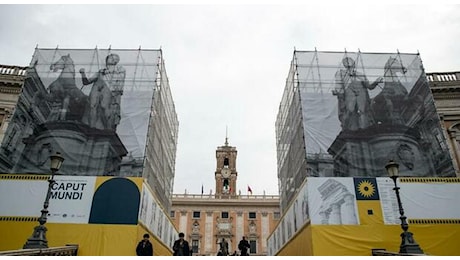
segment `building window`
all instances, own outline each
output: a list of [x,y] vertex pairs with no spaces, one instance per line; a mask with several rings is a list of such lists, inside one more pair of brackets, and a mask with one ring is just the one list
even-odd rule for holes
[[249,241],[250,247],[250,253],[252,254],[256,254],[257,252],[257,244],[256,240],[251,240]]
[[171,218],[175,218],[175,211],[170,211],[170,216]]
[[198,253],[199,251],[199,240],[197,239],[193,239],[192,242],[192,247],[193,253]]
[[249,219],[256,219],[256,212],[249,212]]
[[280,212],[274,212],[273,215],[273,217],[275,220],[280,219]]
[[228,217],[229,219],[229,213],[227,212],[221,212],[221,218],[227,219]]
[[193,211],[193,218],[200,218],[200,212],[198,211]]
[[224,158],[224,168],[226,166],[227,169],[229,165],[229,159],[228,158]]

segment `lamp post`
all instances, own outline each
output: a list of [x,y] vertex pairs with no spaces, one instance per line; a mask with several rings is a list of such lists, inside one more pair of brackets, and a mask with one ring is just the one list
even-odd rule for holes
[[38,220],[39,221],[39,225],[35,227],[33,233],[26,242],[23,247],[24,249],[48,248],[48,242],[46,238],[46,234],[47,228],[44,226],[47,221],[47,216],[48,212],[49,200],[51,196],[51,190],[52,186],[55,182],[54,177],[55,173],[59,170],[64,160],[64,159],[59,152],[54,153],[56,154],[50,156],[50,160],[51,164],[50,167],[51,173],[51,177],[48,181],[49,183],[47,192],[43,208],[41,211],[41,215]]
[[409,226],[406,220],[407,219],[404,213],[404,209],[403,209],[399,193],[399,189],[400,189],[397,185],[397,179],[399,176],[399,165],[391,159],[385,167],[390,177],[393,181],[395,186],[393,189],[395,191],[397,199],[399,210],[401,223],[401,227],[403,231],[400,236],[401,236],[401,242],[400,249],[399,253],[412,254],[424,254],[422,250],[413,237],[413,233],[408,231]]

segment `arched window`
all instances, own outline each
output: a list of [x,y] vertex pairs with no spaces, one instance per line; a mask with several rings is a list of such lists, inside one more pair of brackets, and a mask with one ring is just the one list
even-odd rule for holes
[[229,183],[228,179],[224,179],[223,182],[223,191],[225,192],[229,192],[230,190]]

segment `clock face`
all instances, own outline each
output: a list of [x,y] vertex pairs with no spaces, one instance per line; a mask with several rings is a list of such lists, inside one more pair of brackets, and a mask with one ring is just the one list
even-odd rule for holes
[[222,169],[221,173],[224,178],[226,178],[230,177],[231,174],[231,170],[227,168],[223,168],[225,169]]

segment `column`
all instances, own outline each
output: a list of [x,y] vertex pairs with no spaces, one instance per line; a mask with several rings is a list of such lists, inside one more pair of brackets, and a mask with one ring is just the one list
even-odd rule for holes
[[244,225],[243,212],[241,211],[237,211],[236,222],[236,239],[237,243],[241,240],[243,235],[244,235]]
[[355,212],[355,200],[353,195],[351,194],[346,194],[344,198],[344,202],[342,205],[341,213],[342,219],[342,223],[345,224],[358,224],[357,218]]
[[[261,251],[263,252],[267,252],[267,241],[266,243],[269,233],[269,222],[268,213],[266,212],[262,212],[261,223],[261,239],[259,239],[259,240],[261,244]],[[257,252],[260,253],[262,252]]]
[[205,217],[205,237],[203,242],[204,246],[204,247],[203,253],[208,253],[212,251],[212,247],[214,243],[213,236],[213,226],[214,228],[213,212],[211,211],[207,211]]
[[[326,213],[328,212],[322,211],[319,213],[321,220],[321,224],[327,225],[328,223],[329,225],[329,215]],[[317,223],[312,223],[315,224]]]
[[187,214],[188,212],[184,210],[182,211],[180,211],[180,215],[179,228],[179,232],[183,232],[185,235],[187,232]]
[[329,224],[341,224],[341,219],[340,204],[336,203],[333,204],[331,204],[331,211],[329,221],[330,219]]

